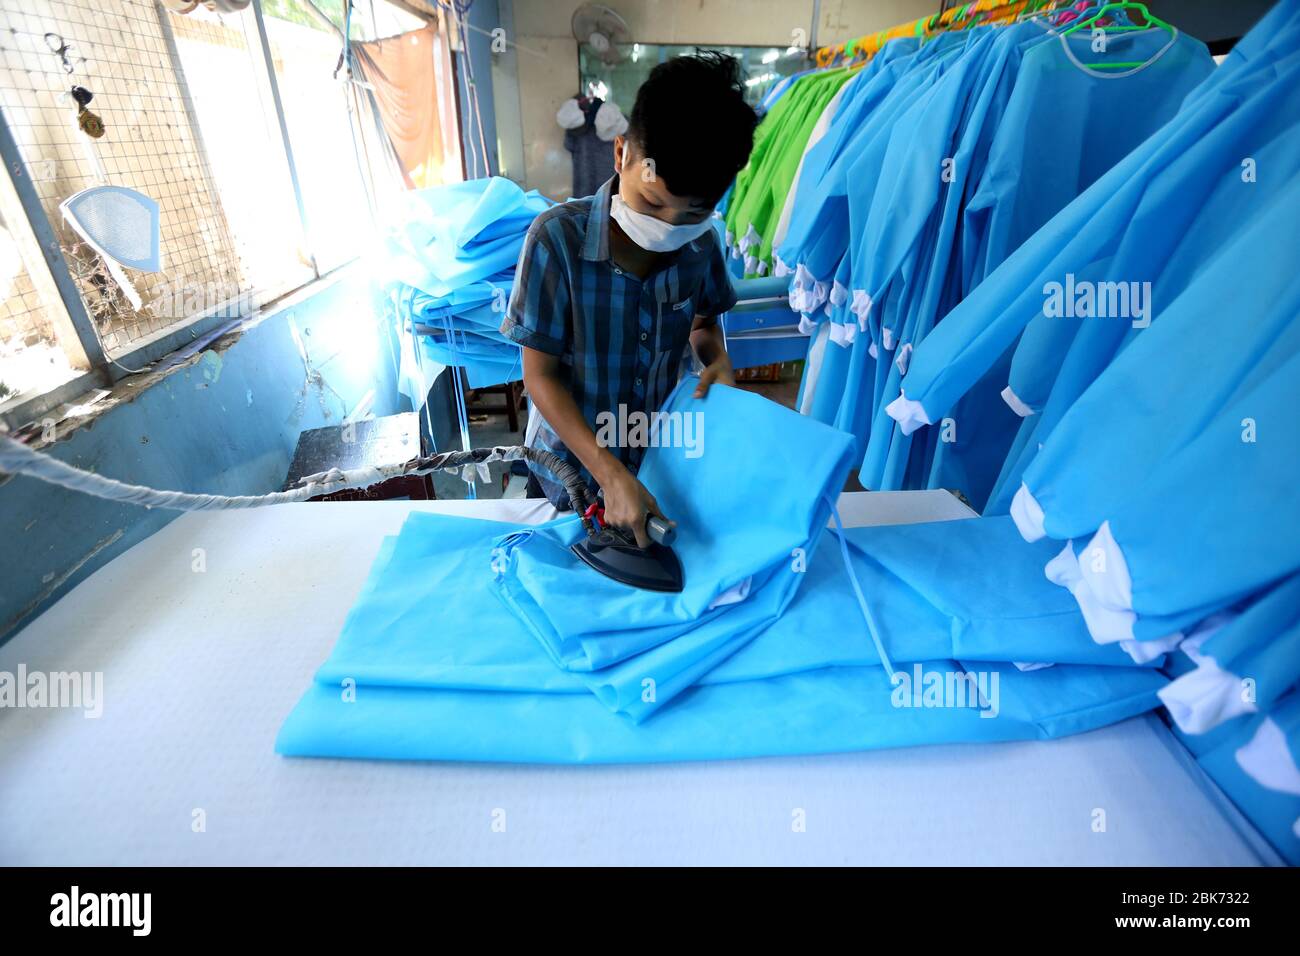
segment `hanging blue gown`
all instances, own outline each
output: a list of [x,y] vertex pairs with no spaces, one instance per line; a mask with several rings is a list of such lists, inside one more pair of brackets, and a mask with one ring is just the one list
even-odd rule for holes
[[1222,413],[1208,422],[1203,433],[1160,465],[1127,500],[1111,510],[1089,544],[1107,558],[1104,562],[1080,562],[1086,580],[1102,604],[1141,615],[1166,615],[1203,604],[1228,605],[1300,568],[1300,537],[1277,531],[1300,526],[1300,496],[1291,491],[1300,429],[1293,411],[1300,396],[1300,353],[1227,404]]
[[[1213,69],[1213,62],[1200,42],[1159,29],[1125,35],[1111,44],[1106,59],[1143,60],[1148,65],[1119,75],[1083,69],[1069,58],[1088,46],[1082,38],[1053,38],[1029,46],[1022,59],[978,185],[963,210],[963,262],[977,271],[963,282],[974,287],[1013,250],[1175,112],[1185,95]],[[937,444],[938,469],[929,480],[933,487],[954,482],[954,466],[970,486],[977,507],[983,507],[986,495],[997,492],[999,474],[1009,451],[1022,452],[1029,439],[1024,433],[1015,442],[1015,421],[998,405],[1002,398],[993,381],[981,382],[953,417],[958,437],[980,437],[981,444],[946,442]],[[1051,128],[1049,150],[1025,131]],[[1142,110],[1115,109],[1116,102],[1142,101]],[[1056,322],[1049,330],[1060,338],[1068,330],[1067,323]],[[899,428],[892,441],[907,447],[906,430]],[[1000,432],[991,430],[984,417],[1002,425]],[[1046,363],[1037,367],[1050,376],[1053,365]],[[1062,104],[1081,104],[1077,109],[1062,110]],[[930,328],[922,326],[920,343]]]
[[978,181],[999,116],[1003,113],[1022,52],[1047,39],[1046,29],[1035,21],[990,31],[962,50],[961,68],[954,64],[933,86],[932,96],[917,103],[896,125],[881,174],[881,181],[901,183],[900,190],[876,192],[858,252],[864,270],[853,274],[854,297],[874,305],[905,291],[886,338],[892,361],[881,365],[872,402],[870,437],[862,468],[863,481],[868,487],[884,489],[927,486],[936,453],[932,435],[913,453],[911,438],[899,432],[883,408],[881,397],[897,392],[914,348],[924,339],[938,318],[958,300],[963,282],[953,260],[964,205],[969,201],[968,184]]
[[778,259],[791,268],[802,261],[802,250],[821,229],[821,223],[834,214],[832,207],[843,197],[843,177],[837,166],[845,162],[845,147],[871,112],[893,88],[899,76],[906,72],[917,49],[917,40],[908,38],[890,41],[845,84],[839,105],[825,135],[807,150],[802,161],[795,189],[791,214],[784,238],[775,251]]
[[[940,323],[913,356],[901,399],[894,401],[891,412],[906,433],[938,419],[1009,349],[1031,318],[1042,313],[1046,282],[1062,280],[1066,274],[1112,255],[1126,233],[1148,189],[1163,181],[1168,167],[1182,159],[1193,170],[1176,195],[1166,195],[1162,206],[1147,205],[1141,219],[1159,224],[1162,216],[1173,223],[1193,210],[1212,184],[1196,179],[1195,170],[1217,170],[1223,166],[1214,156],[1234,154],[1240,161],[1242,136],[1270,121],[1286,104],[1295,72],[1290,67],[1262,84],[1256,75],[1248,83],[1219,85],[1219,94],[1196,99],[1196,109],[1186,109],[1123,160],[1025,242],[1013,255]],[[1166,250],[1180,238],[1174,229],[1160,234]]]
[[1300,685],[1300,575],[1293,575],[1263,593],[1239,612],[1224,615],[1224,623],[1186,641],[1180,648],[1198,664],[1159,692],[1177,726],[1187,733],[1202,734],[1241,714],[1267,712],[1285,695]]
[[[1025,474],[1024,484],[1043,516],[1038,533],[1062,540],[1092,533],[1161,467],[1200,436],[1228,405],[1300,351],[1300,324],[1293,319],[1300,306],[1300,280],[1291,269],[1290,252],[1300,241],[1300,220],[1293,214],[1300,197],[1300,180],[1288,180],[1262,212],[1245,222],[1236,239],[1223,245],[1214,260],[1197,269],[1184,291],[1159,310],[1160,317],[1132,341],[1066,411]],[[1232,290],[1230,309],[1251,319],[1225,327],[1225,290]],[[1092,325],[1129,326],[1125,319],[1094,319]],[[1033,523],[1024,523],[1021,530],[1034,535]]]

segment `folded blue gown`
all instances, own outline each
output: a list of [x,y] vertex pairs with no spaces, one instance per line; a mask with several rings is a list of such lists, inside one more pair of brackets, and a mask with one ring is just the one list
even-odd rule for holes
[[417,190],[408,197],[401,222],[386,235],[384,255],[380,261],[383,275],[390,281],[401,282],[437,297],[449,296],[458,289],[515,266],[525,234],[533,218],[552,204],[536,191],[525,193],[512,181],[493,177]]
[[[490,563],[493,543],[512,527],[496,522],[414,513],[398,535],[388,539],[330,657],[317,673],[316,680],[335,687],[350,678],[360,684],[521,691],[584,693],[590,688],[588,673],[557,668],[550,655],[503,602],[493,601],[483,566]],[[1006,518],[846,530],[853,568],[870,602],[889,656],[896,664],[948,659],[997,662],[1029,658],[1064,663],[1133,665],[1127,656],[1094,644],[1069,596],[1043,578],[1041,549],[1021,542]],[[838,665],[878,665],[879,657],[864,626],[842,559],[829,545],[813,554],[804,581],[778,631],[801,627],[796,640],[754,640],[698,680],[700,684],[729,683]],[[446,606],[430,595],[458,595],[476,606],[474,637],[446,627]],[[814,620],[840,622],[843,626],[802,626]],[[933,553],[936,540],[945,542],[943,555]]]
[[[757,627],[776,618],[792,598],[829,516],[829,501],[843,486],[850,464],[850,437],[751,393],[723,386],[712,389],[706,399],[694,399],[695,377],[681,381],[662,408],[665,422],[677,422],[678,435],[695,435],[691,446],[650,448],[637,476],[679,528],[676,549],[685,570],[685,589],[679,594],[648,593],[593,572],[571,553],[569,546],[585,534],[576,517],[503,536],[497,543],[499,593],[537,637],[558,667],[581,672],[599,671],[592,688],[615,709],[641,719],[751,639]],[[740,477],[764,475],[762,487],[750,491]],[[741,588],[749,595],[737,603],[726,598]],[[755,441],[757,433],[780,437],[771,441]]]
[[[1052,541],[1026,545],[1009,517],[996,516],[962,521],[851,529],[847,534],[861,555],[858,576],[879,620],[887,653],[898,660],[914,660],[906,646],[927,628],[919,626],[926,613],[939,613],[949,633],[942,655],[967,660],[1133,665],[1133,661],[1116,646],[1095,644],[1070,593],[1047,580],[1042,568],[1059,548]],[[899,645],[905,656],[898,658],[894,648]]]
[[[491,549],[503,524],[417,513],[407,520],[418,533],[389,538],[332,654],[279,732],[276,748],[285,755],[558,763],[665,761],[831,752],[933,743],[1047,738],[1090,730],[1153,708],[1165,678],[1153,669],[1064,665],[1025,674],[1008,665],[915,657],[951,645],[951,623],[901,591],[896,601],[873,599],[904,684],[893,684],[879,664],[833,548],[818,549],[803,586],[782,617],[652,719],[640,724],[610,712],[578,674],[557,668],[538,642],[492,594]],[[952,680],[980,674],[988,701],[936,707],[922,693],[928,680]]]
[[384,279],[398,326],[401,347],[400,388],[421,409],[431,384],[448,367],[463,368],[470,388],[482,388],[517,380],[523,372],[520,348],[503,337],[499,330],[524,235],[535,216],[552,204],[535,191],[526,194],[512,181],[493,177],[414,191],[407,196],[401,218],[387,232],[383,253],[375,263],[375,272]]
[[[925,744],[1040,739],[1080,733],[1142,713],[1156,705],[1155,691],[1165,680],[1153,670],[1062,666],[1024,674],[1006,665],[970,665],[999,697],[995,708],[930,706],[913,698],[904,705],[881,667],[831,667],[750,681],[698,686],[653,720],[641,725],[613,716],[591,694],[526,693],[360,686],[350,702],[339,687],[314,682],[281,728],[276,744],[277,753],[303,756],[539,763],[640,763],[841,752]],[[955,661],[936,661],[917,666],[923,675],[962,675],[968,671]]]
[[[1067,664],[1027,674],[1005,665],[951,660],[955,633],[966,646],[996,640],[997,627],[970,623],[979,615],[1041,611],[1042,645],[1080,646],[1078,622],[1062,621],[1053,606],[953,596],[942,587],[947,573],[926,553],[914,574],[890,558],[909,583],[867,585],[883,636],[898,667],[894,684],[881,666],[838,553],[826,546],[795,559],[789,553],[765,583],[755,575],[748,598],[701,613],[702,622],[639,654],[623,658],[617,635],[587,632],[570,644],[549,645],[500,598],[501,546],[518,531],[499,524],[432,514],[413,514],[396,538],[387,540],[330,658],[280,731],[276,749],[290,755],[546,762],[628,762],[827,752],[910,744],[1048,737],[1087,730],[1150,709],[1166,679],[1153,669]],[[830,441],[835,433],[804,418],[773,429],[773,422],[793,413],[750,395],[719,387],[700,403],[706,414],[705,458],[763,454],[771,485],[787,499],[770,501],[780,521],[735,512],[735,505],[700,494],[677,502],[682,563],[714,593],[756,562],[752,555],[719,554],[716,571],[695,561],[692,551],[708,545],[685,533],[728,535],[719,515],[738,525],[737,547],[776,557],[777,548],[746,535],[746,526],[765,521],[783,545],[798,539],[792,520],[810,543],[824,521],[826,489],[792,448],[821,461],[820,474],[841,473],[847,462],[803,442],[811,434]],[[587,594],[587,616],[598,617],[606,600],[625,621],[644,603],[646,624],[672,628],[681,605],[661,603],[661,596],[627,590],[618,601],[617,586],[584,566],[571,569],[535,599],[553,617]],[[667,487],[698,466],[677,448],[650,448],[640,474],[669,511]],[[537,529],[510,556],[516,587],[530,584],[521,557],[542,560],[529,546],[573,525],[571,517]],[[1028,546],[994,532],[986,564],[1011,575],[1005,545]],[[873,568],[858,538],[884,529],[846,531],[855,567],[864,581]],[[583,664],[618,659],[608,667],[578,670],[555,666],[560,650]],[[969,681],[980,693],[944,697],[943,686],[960,689]],[[789,598],[785,579],[794,568],[802,583]],[[639,697],[650,674],[656,688],[652,700]],[[744,413],[740,421],[727,418],[732,401]],[[1030,641],[1031,626],[1018,620],[1018,634]],[[671,699],[651,720],[637,721]]]

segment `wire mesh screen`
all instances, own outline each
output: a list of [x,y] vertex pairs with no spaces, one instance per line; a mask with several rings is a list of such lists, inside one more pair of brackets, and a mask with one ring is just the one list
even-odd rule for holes
[[[65,256],[108,352],[118,353],[183,320],[174,306],[178,289],[221,290],[233,298],[248,287],[241,274],[238,253],[192,113],[193,107],[161,9],[151,0],[0,0],[0,103],[45,210],[63,246]],[[98,258],[61,219],[59,203],[81,189],[102,183],[134,188],[160,203],[162,272],[129,274],[145,305],[134,310]],[[93,140],[77,127],[77,106],[69,92],[75,84],[95,94],[88,108],[103,119],[105,134]],[[0,335],[40,325],[34,301],[27,312],[21,304],[6,309]]]

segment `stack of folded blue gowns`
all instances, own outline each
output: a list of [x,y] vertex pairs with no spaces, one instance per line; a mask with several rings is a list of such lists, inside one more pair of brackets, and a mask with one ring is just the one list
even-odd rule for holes
[[470,388],[487,387],[521,378],[520,348],[499,333],[524,236],[533,219],[552,203],[535,191],[525,192],[508,179],[493,177],[414,191],[407,196],[401,216],[387,232],[382,259],[376,265],[401,341],[399,385],[417,409],[422,407],[432,382],[445,367],[464,368]]
[[690,377],[671,396],[663,411],[689,441],[651,444],[638,475],[678,525],[677,552],[685,569],[686,589],[677,595],[637,590],[605,578],[574,558],[567,546],[583,533],[575,516],[532,528],[433,514],[415,514],[384,544],[333,651],[280,731],[276,749],[286,755],[563,763],[639,762],[832,752],[930,743],[1045,738],[1084,731],[1152,709],[1167,681],[1152,661],[1141,667],[1120,650],[1093,642],[1073,597],[1042,576],[1052,546],[1025,543],[1009,518],[824,532],[851,463],[852,437],[749,393],[719,385],[698,400]]
[[[906,434],[953,414],[982,381],[995,372],[1023,419],[997,481],[990,510],[1008,510],[1025,539],[1055,548],[1046,575],[1073,595],[1094,639],[1144,661],[1177,648],[1169,667],[1176,680],[1161,694],[1172,720],[1208,771],[1287,858],[1300,863],[1300,505],[1295,483],[1300,452],[1300,287],[1294,256],[1300,239],[1300,1],[1282,0],[1164,126],[1038,232],[942,321],[918,348],[889,412]],[[1044,310],[1044,290],[1051,284],[1129,293],[1146,287],[1141,315],[1071,317]]]

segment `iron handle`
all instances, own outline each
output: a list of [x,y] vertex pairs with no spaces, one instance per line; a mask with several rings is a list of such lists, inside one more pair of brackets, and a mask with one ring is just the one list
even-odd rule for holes
[[646,523],[646,534],[652,541],[665,546],[670,546],[674,543],[676,535],[676,528],[666,520],[656,515],[648,515]]

